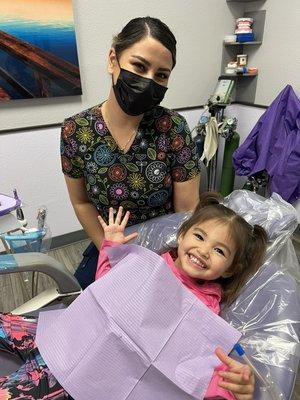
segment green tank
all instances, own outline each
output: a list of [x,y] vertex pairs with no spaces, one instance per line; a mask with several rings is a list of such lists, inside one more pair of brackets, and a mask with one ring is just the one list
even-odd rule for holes
[[228,139],[226,139],[224,151],[222,170],[220,188],[220,192],[222,196],[226,196],[230,194],[233,190],[234,185],[235,173],[232,163],[232,156],[234,152],[239,146],[240,137],[238,133],[234,131],[234,134]]

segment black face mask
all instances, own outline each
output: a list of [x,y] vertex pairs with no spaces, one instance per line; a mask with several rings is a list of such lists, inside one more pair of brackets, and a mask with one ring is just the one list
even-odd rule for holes
[[162,101],[168,88],[158,84],[153,79],[146,78],[129,71],[121,68],[119,76],[115,85],[113,84],[114,93],[120,107],[126,114],[134,116],[140,115],[147,111],[152,109]]

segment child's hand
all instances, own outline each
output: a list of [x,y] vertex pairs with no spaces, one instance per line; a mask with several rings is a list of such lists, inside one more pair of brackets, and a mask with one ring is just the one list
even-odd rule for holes
[[123,207],[120,206],[116,216],[115,221],[114,220],[113,208],[110,206],[109,213],[109,221],[108,226],[99,214],[98,219],[104,231],[105,240],[109,240],[120,244],[124,244],[133,239],[138,235],[137,232],[131,234],[125,237],[124,231],[128,221],[130,213],[128,210],[122,220]]
[[228,366],[228,371],[219,371],[218,373],[224,380],[217,383],[221,387],[230,391],[234,394],[235,398],[239,400],[253,400],[253,396],[255,381],[253,372],[251,368],[247,365],[240,363],[226,355],[221,349],[222,348],[217,348],[215,353],[222,362]]

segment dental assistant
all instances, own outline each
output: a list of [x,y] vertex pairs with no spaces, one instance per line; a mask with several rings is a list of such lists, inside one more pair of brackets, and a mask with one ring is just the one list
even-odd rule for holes
[[158,216],[170,213],[195,209],[199,199],[200,166],[198,155],[187,124],[184,118],[176,112],[160,106],[167,90],[170,74],[176,63],[176,39],[168,27],[158,19],[150,17],[139,17],[131,20],[114,39],[108,57],[108,71],[111,76],[112,84],[107,100],[91,108],[66,119],[62,125],[61,144],[62,168],[71,202],[78,219],[92,242],[75,274],[83,289],[94,281],[97,264],[98,252],[104,237],[103,230],[97,219],[99,212],[104,218],[108,218],[110,206],[117,210],[121,205],[125,211],[130,211],[129,225],[137,224]]

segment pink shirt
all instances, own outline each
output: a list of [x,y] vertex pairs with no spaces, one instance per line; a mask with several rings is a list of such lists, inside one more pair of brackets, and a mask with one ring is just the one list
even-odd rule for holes
[[[162,257],[166,262],[178,279],[215,313],[219,314],[220,310],[221,292],[221,288],[219,284],[212,282],[206,282],[200,285],[193,279],[176,267],[173,259],[170,253],[164,253]],[[232,393],[218,386],[218,382],[224,379],[218,375],[218,371],[227,371],[227,366],[221,363],[214,371],[213,375],[208,388],[206,392],[205,399],[212,398],[217,398],[231,400],[236,400]],[[96,274],[95,278],[98,279],[105,275],[111,268],[108,256],[106,252],[106,248],[117,246],[120,244],[108,240],[104,240],[100,250]]]

